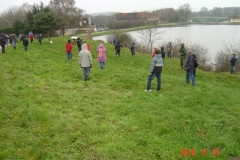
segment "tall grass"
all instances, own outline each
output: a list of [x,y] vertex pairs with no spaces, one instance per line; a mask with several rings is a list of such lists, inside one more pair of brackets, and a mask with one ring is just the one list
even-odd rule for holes
[[[105,65],[106,69],[101,70],[97,61],[97,55],[95,51],[100,42],[86,40],[91,46],[94,64],[91,70],[89,82],[83,81],[83,75],[78,63],[76,44],[73,50],[73,60],[68,62],[64,47],[69,37],[61,38],[52,38],[53,44],[43,41],[43,45],[39,45],[36,41],[29,45],[29,51],[24,51],[22,44],[18,43],[16,51],[10,46],[6,48],[6,54],[0,54],[0,159],[122,159],[167,159],[227,159],[231,157],[240,157],[240,101],[238,97],[240,74],[205,72],[197,69],[196,88],[185,83],[185,73],[179,66],[179,58],[165,59],[162,77],[162,87],[160,92],[155,92],[156,80],[153,80],[151,93],[144,93],[150,66],[151,58],[146,54],[137,54],[136,57],[132,57],[129,49],[123,48],[121,52],[121,57],[114,57],[114,50],[112,44],[104,44],[107,49],[107,61]],[[192,157],[189,153],[185,158],[180,154],[183,149],[196,149],[196,156]],[[222,152],[219,157],[212,157],[212,151],[217,148]],[[202,149],[207,149],[210,153],[204,157],[200,154]]]

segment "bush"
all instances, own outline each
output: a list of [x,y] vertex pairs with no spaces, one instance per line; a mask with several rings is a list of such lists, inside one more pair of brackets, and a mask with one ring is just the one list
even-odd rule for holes
[[[107,36],[107,41],[108,43],[112,43],[112,42],[115,36],[116,38],[117,36],[117,41],[121,43],[120,44],[124,47],[130,48],[129,47],[131,46],[132,42],[136,42],[137,41],[133,38],[132,37],[130,34],[126,33],[114,33],[116,34],[112,34]],[[135,50],[138,51],[137,48],[138,48],[138,44],[135,43]]]
[[[228,44],[224,44],[223,47],[224,48],[220,50],[215,58],[215,62],[214,67],[215,67],[215,71],[220,72],[225,72],[230,70],[230,60],[233,53],[237,54],[236,55],[236,57],[240,56],[240,44],[235,44],[232,42]],[[239,71],[240,71],[240,68],[237,66],[240,66],[240,61],[236,61],[236,70]]]

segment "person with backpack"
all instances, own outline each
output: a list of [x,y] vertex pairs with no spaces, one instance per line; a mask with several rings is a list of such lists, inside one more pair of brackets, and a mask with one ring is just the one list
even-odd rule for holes
[[5,47],[7,43],[7,38],[5,34],[1,32],[0,35],[0,44],[2,48],[2,53],[5,53]]
[[231,59],[230,60],[231,70],[231,74],[235,74],[236,72],[236,66],[235,66],[237,58],[235,57],[235,53],[233,53]]
[[146,88],[145,92],[151,92],[151,82],[156,76],[157,78],[157,91],[160,91],[161,87],[161,78],[162,68],[164,64],[163,65],[163,60],[162,55],[161,55],[159,50],[157,49],[155,52],[156,54],[152,60],[150,70],[150,74],[148,78],[147,86],[147,90]]
[[23,34],[22,36],[22,40],[25,51],[29,50],[28,49],[28,46],[29,42],[26,36]]
[[186,83],[189,83],[191,78],[192,81],[192,86],[196,86],[195,78],[193,74],[193,71],[195,67],[194,66],[194,58],[190,50],[189,52],[188,50],[187,54],[188,56],[186,62],[184,66],[184,68],[186,72]]
[[194,62],[194,65],[193,74],[196,79],[196,69],[198,66],[198,64],[197,59],[195,54],[192,54],[194,59],[193,58]]
[[133,41],[132,44],[130,47],[130,49],[132,56],[135,56],[135,45],[134,47],[135,43]]

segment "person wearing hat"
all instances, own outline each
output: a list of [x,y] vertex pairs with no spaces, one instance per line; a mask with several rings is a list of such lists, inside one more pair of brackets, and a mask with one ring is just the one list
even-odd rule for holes
[[152,60],[150,70],[150,76],[149,74],[147,85],[147,90],[146,88],[145,92],[151,92],[151,82],[156,76],[157,78],[157,91],[160,91],[161,87],[161,76],[162,68],[164,64],[163,65],[163,60],[162,55],[161,55],[159,50],[157,49],[155,52],[156,54]]
[[231,59],[230,58],[231,68],[231,74],[235,74],[236,72],[236,66],[235,66],[237,58],[235,57],[235,53],[233,53]]

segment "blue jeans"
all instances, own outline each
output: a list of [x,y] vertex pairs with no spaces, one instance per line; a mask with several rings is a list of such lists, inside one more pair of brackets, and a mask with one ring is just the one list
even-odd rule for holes
[[90,67],[83,67],[82,70],[83,68],[84,80],[86,81],[87,80],[90,73]]
[[68,60],[72,60],[72,53],[67,53],[67,56]]
[[186,71],[186,83],[189,83],[191,78],[192,80],[192,86],[196,86],[195,78],[193,74],[193,72],[190,72]]
[[25,51],[27,51],[28,50],[28,46],[24,46]]
[[103,69],[104,69],[104,62],[100,62],[100,68]]
[[150,90],[151,88],[151,82],[156,76],[157,78],[157,90],[160,90],[161,86],[161,73],[153,73],[148,77],[147,90]]
[[231,66],[231,73],[236,73],[236,67],[235,66]]

